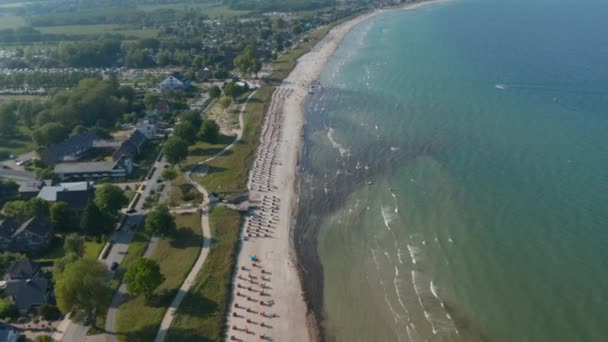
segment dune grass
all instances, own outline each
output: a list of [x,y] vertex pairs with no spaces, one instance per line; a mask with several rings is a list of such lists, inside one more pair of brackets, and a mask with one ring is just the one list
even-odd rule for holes
[[182,303],[167,336],[167,341],[191,342],[218,341],[222,340],[223,331],[232,274],[235,263],[237,244],[241,222],[241,215],[236,211],[223,207],[215,207],[210,214],[210,223],[213,237],[210,251],[203,268],[196,278],[195,282]]

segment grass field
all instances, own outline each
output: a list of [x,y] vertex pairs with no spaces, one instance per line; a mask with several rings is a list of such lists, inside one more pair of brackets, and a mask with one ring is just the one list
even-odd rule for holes
[[130,298],[120,306],[118,314],[118,323],[117,327],[119,340],[126,341],[153,341],[163,316],[181,284],[189,272],[199,254],[202,244],[202,234],[199,214],[185,214],[176,216],[176,221],[178,229],[174,237],[168,237],[160,240],[153,254],[153,258],[159,261],[162,274],[165,276],[165,280],[155,292],[151,299],[147,302],[142,295]]
[[52,26],[45,26],[35,27],[43,33],[52,34],[81,35],[91,35],[107,33],[113,33],[122,34],[128,37],[146,38],[151,37],[156,37],[160,31],[159,29],[140,29],[126,28],[117,24],[97,24],[93,25],[74,25]]
[[0,29],[5,29],[22,27],[27,25],[26,21],[22,18],[13,14],[7,13],[0,13]]
[[247,177],[255,157],[255,152],[259,140],[264,114],[268,105],[268,101],[274,89],[275,88],[264,84],[250,100],[244,112],[245,124],[242,140],[234,146],[230,152],[219,157],[208,163],[210,173],[206,176],[197,178],[197,181],[211,191],[230,195],[245,192],[246,188]]
[[[61,258],[65,255],[63,247],[64,243],[64,238],[58,236],[54,237],[48,250],[35,261],[42,262],[52,262],[57,259]],[[96,259],[101,251],[104,243],[97,242],[93,240],[88,240],[88,238],[85,242],[85,252],[84,256]]]
[[218,5],[211,3],[196,3],[180,2],[182,3],[168,4],[162,4],[140,5],[137,6],[137,9],[145,11],[152,11],[160,9],[189,10],[193,9],[198,10],[210,17],[227,17],[242,16],[246,15],[250,13],[250,11],[244,10],[231,10],[228,6],[224,5]]
[[225,207],[215,207],[210,214],[210,222],[213,239],[209,255],[202,270],[198,275],[193,286],[184,299],[178,311],[174,321],[168,333],[166,341],[192,342],[221,341],[229,294],[231,279],[235,263],[237,243],[241,221],[240,213]]

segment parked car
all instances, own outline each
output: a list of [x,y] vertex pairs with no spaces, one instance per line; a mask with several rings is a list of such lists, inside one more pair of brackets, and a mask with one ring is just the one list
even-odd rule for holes
[[117,262],[113,262],[111,265],[110,269],[113,271],[117,269],[118,265],[118,263]]
[[137,210],[134,208],[129,208],[127,211],[128,214],[131,214],[136,212]]

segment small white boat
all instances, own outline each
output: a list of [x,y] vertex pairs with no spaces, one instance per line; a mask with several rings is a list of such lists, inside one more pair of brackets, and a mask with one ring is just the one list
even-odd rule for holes
[[507,89],[507,85],[499,84],[498,84],[494,86],[498,89],[505,90]]

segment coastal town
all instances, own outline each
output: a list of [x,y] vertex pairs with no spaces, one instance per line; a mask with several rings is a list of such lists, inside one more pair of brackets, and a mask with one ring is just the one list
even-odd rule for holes
[[15,19],[16,23],[0,29],[0,261],[2,275],[0,303],[0,341],[177,341],[226,340],[309,341],[318,337],[299,280],[300,275],[291,246],[297,163],[303,119],[302,100],[319,89],[315,87],[323,66],[352,27],[385,6],[399,5],[401,1],[288,1],[281,5],[261,1],[258,8],[236,0],[230,6],[201,3],[150,4],[103,8],[97,2],[87,2],[75,13],[70,0],[57,0],[38,7],[7,0],[0,2],[0,20]]

